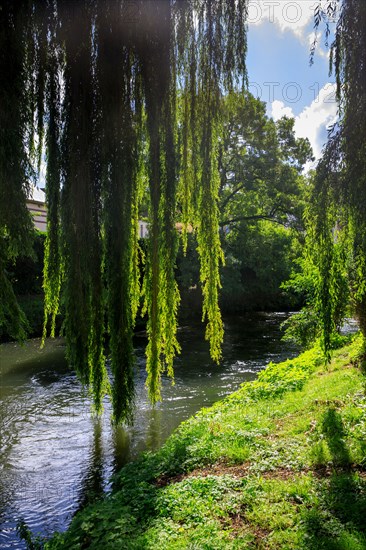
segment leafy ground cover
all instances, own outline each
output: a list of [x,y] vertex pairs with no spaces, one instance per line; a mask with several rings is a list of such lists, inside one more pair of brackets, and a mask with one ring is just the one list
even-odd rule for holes
[[331,364],[325,367],[320,349],[314,348],[295,359],[278,364],[271,364],[260,373],[256,381],[244,384],[238,391],[212,407],[201,411],[178,428],[157,453],[145,453],[135,462],[124,467],[115,479],[116,488],[112,495],[86,508],[76,516],[66,534],[57,534],[44,545],[48,549],[189,549],[205,550],[234,549],[262,549],[353,550],[366,549],[366,402],[364,377],[355,360],[360,353],[361,339],[357,336],[350,344],[334,352]]

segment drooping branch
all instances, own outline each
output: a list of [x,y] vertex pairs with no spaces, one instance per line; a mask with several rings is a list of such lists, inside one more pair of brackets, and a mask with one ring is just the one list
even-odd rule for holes
[[[29,231],[25,207],[26,179],[29,175],[28,156],[38,165],[45,141],[47,162],[47,197],[49,216],[45,270],[46,322],[50,318],[52,335],[60,299],[66,308],[64,326],[68,358],[84,383],[89,386],[98,412],[110,382],[115,421],[131,419],[134,394],[132,332],[140,298],[137,220],[144,185],[148,184],[150,193],[150,216],[149,239],[143,286],[149,341],[147,348],[148,390],[153,403],[160,398],[161,376],[165,369],[172,376],[173,359],[179,348],[176,335],[179,294],[174,276],[178,237],[175,227],[178,200],[182,208],[185,227],[192,224],[197,231],[207,333],[213,358],[219,360],[222,337],[222,322],[218,307],[219,269],[222,258],[218,228],[218,195],[219,177],[217,164],[219,115],[218,99],[223,92],[245,82],[246,28],[246,0],[137,0],[132,14],[128,0],[33,0],[16,3],[0,13],[6,31],[0,38],[11,44],[15,70],[2,81],[1,92],[12,118],[3,121],[6,128],[12,126],[14,142],[9,156],[1,157],[1,184],[7,178],[18,179],[12,190],[24,209],[13,226],[8,213],[2,230],[5,236],[12,235],[6,257],[10,256],[11,246],[17,248],[17,236]],[[111,357],[111,375],[109,380],[104,362],[107,351]],[[3,134],[2,145],[9,138]]]
[[219,226],[222,227],[229,226],[237,223],[250,221],[254,221],[265,220],[280,224],[281,225],[287,225],[282,221],[275,218],[276,212],[271,212],[267,215],[263,214],[264,215],[249,215],[237,216],[237,217],[221,221],[220,220]]
[[25,318],[18,305],[6,272],[7,263],[14,260],[19,254],[32,255],[32,221],[26,206],[26,200],[30,187],[30,178],[32,174],[27,151],[34,138],[31,134],[33,126],[31,109],[32,81],[27,68],[31,63],[30,49],[34,52],[34,43],[27,44],[28,33],[27,24],[31,19],[31,11],[27,1],[7,2],[0,10],[0,171],[0,276],[1,280],[0,327],[8,327],[9,333],[15,338],[24,339],[26,325]]
[[[329,280],[332,272],[330,268],[331,255],[338,244],[335,239],[335,222],[343,239],[343,260],[344,268],[348,273],[348,283],[354,311],[360,320],[360,326],[366,336],[364,325],[366,297],[366,119],[364,106],[366,101],[366,4],[359,0],[346,0],[342,2],[328,0],[326,10],[317,9],[315,23],[318,27],[323,19],[327,25],[336,13],[338,17],[334,42],[331,46],[330,57],[331,67],[335,72],[337,84],[337,97],[339,109],[339,121],[333,128],[317,171],[317,185],[314,196],[316,206],[312,221],[314,225],[319,254],[314,256],[314,262],[321,270],[329,284],[322,287],[323,320],[322,325],[326,351],[329,352],[331,330],[334,325],[334,318],[330,320],[332,302],[337,293],[335,279]],[[332,220],[325,226],[319,223],[319,219]],[[318,191],[326,200],[317,200]],[[324,264],[326,258],[328,263]]]

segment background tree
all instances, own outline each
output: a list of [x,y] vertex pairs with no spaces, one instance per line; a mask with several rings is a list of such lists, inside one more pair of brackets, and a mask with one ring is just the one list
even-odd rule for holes
[[301,225],[302,212],[301,199],[303,180],[301,174],[306,162],[312,159],[312,150],[308,139],[294,137],[294,119],[284,117],[275,122],[265,114],[265,104],[248,93],[244,94],[231,93],[223,101],[222,126],[219,161],[220,179],[220,198],[221,226],[229,225],[231,229],[242,222],[263,219],[286,225]]
[[[279,285],[290,276],[292,260],[300,254],[301,244],[297,242],[303,228],[302,216],[304,205],[304,193],[307,179],[301,174],[305,163],[312,158],[312,151],[308,140],[294,137],[294,120],[285,117],[276,122],[266,116],[265,104],[248,93],[232,93],[222,97],[220,104],[220,124],[218,162],[220,175],[219,202],[221,238],[225,256],[225,265],[222,270],[222,309],[229,312],[289,306],[290,302]],[[195,240],[191,237],[187,261],[179,257],[180,281],[189,297],[190,310],[194,310],[193,296],[198,294],[197,260],[192,249]]]

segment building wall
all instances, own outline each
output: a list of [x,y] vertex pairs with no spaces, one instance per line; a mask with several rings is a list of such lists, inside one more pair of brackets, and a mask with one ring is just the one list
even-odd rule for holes
[[144,221],[139,221],[139,238],[144,238],[148,237],[148,223]]
[[[37,229],[42,232],[47,232],[47,210],[45,202],[45,193],[40,189],[36,187],[32,187],[30,195],[27,201],[27,207],[31,214],[33,218],[34,224]],[[148,223],[144,221],[139,221],[139,238],[148,238]]]
[[39,203],[34,201],[28,200],[27,203],[27,207],[31,214],[33,218],[34,224],[37,229],[42,232],[47,232],[47,211],[46,207],[44,203]]

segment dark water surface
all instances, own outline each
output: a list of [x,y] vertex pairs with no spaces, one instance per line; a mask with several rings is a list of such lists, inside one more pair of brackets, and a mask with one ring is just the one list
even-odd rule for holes
[[204,406],[208,406],[237,389],[242,382],[255,378],[257,373],[270,361],[279,361],[296,354],[296,349],[280,341],[280,325],[288,315],[283,313],[252,314],[225,321],[225,338],[222,363],[217,367],[209,358],[208,345],[205,341],[201,324],[180,327],[179,336],[183,352],[175,363],[175,386],[167,379],[163,380],[163,401],[154,408],[148,403],[145,387],[144,355],[145,339],[142,335],[135,340],[137,358],[136,379],[136,411],[134,425],[128,428],[110,426],[110,402],[105,400],[105,413],[98,419],[91,414],[89,397],[66,364],[63,344],[61,340],[48,341],[44,349],[39,350],[39,340],[31,340],[23,347],[13,343],[0,345],[0,549],[26,548],[17,537],[15,529],[19,519],[24,520],[34,534],[49,535],[56,530],[65,530],[75,512],[87,502],[91,494],[110,490],[110,476],[124,464],[134,459],[142,450],[156,450],[180,423]]

